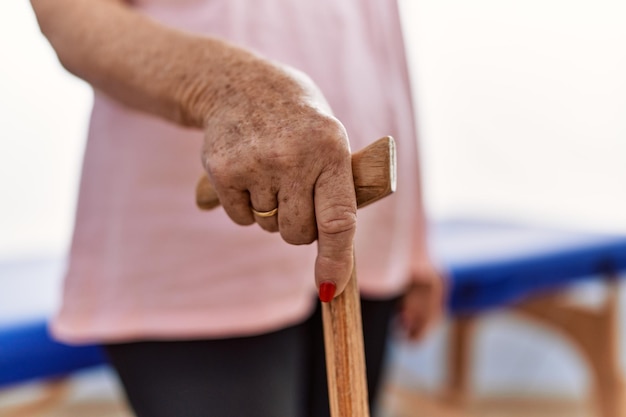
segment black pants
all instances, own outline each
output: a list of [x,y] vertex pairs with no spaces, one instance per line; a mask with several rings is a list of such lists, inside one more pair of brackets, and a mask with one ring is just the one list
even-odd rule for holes
[[[321,312],[319,306],[314,314],[304,323],[275,332],[252,337],[189,341],[152,341],[107,345],[106,350],[121,379],[128,399],[137,417],[329,417]],[[362,300],[362,309],[370,407],[375,402],[382,371],[389,323],[396,307],[396,300],[382,301]]]

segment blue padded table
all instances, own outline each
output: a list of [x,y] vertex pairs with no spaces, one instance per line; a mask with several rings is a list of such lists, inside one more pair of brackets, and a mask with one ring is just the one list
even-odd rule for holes
[[[625,385],[620,370],[617,323],[620,319],[617,298],[617,278],[626,271],[626,235],[594,233],[544,227],[473,220],[457,220],[436,224],[432,229],[430,239],[432,251],[439,264],[448,271],[451,287],[448,302],[453,321],[450,332],[447,391],[451,398],[461,403],[467,400],[471,384],[471,346],[475,325],[482,312],[499,307],[505,307],[552,327],[572,342],[589,367],[592,378],[592,389],[598,417],[626,417]],[[596,279],[609,287],[605,303],[594,310],[573,304],[562,297],[563,290],[577,282]]]
[[500,306],[509,305],[539,293],[560,288],[577,281],[602,276],[614,276],[626,270],[626,235],[615,235],[572,231],[525,225],[473,220],[455,220],[436,224],[431,233],[430,242],[435,257],[448,271],[452,284],[449,306],[453,314],[474,313]]
[[106,362],[104,354],[98,346],[83,346],[79,347],[69,346],[55,342],[49,336],[46,319],[42,318],[10,323],[0,324],[0,388],[39,379],[51,379],[65,376],[79,370],[104,364]]

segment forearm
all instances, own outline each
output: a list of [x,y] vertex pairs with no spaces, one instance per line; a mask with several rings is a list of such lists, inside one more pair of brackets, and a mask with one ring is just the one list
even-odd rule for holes
[[242,68],[255,67],[254,76],[262,77],[267,63],[257,56],[219,40],[196,36],[169,28],[135,12],[119,0],[31,0],[42,31],[51,43],[64,67],[106,94],[132,107],[158,115],[175,122],[192,127],[202,127],[223,101],[233,99],[233,87],[241,77],[249,77]]

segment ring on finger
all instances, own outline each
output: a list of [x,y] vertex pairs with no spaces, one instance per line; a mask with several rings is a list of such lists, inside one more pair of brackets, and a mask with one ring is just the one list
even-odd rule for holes
[[252,212],[257,216],[259,217],[266,218],[271,217],[277,214],[278,210],[278,207],[268,211],[258,211],[251,207]]

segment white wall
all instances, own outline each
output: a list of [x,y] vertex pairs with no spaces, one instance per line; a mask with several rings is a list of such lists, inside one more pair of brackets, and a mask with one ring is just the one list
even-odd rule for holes
[[[473,213],[483,215],[515,218],[595,229],[626,232],[626,15],[626,1],[530,0],[522,1],[480,0],[401,0],[413,71],[425,168],[426,196],[430,212],[436,216]],[[524,394],[580,397],[586,395],[590,386],[589,373],[577,352],[558,334],[501,311],[488,314],[482,320],[475,347],[473,379],[475,394]],[[420,345],[394,344],[395,376],[406,384],[434,389],[444,381],[446,333],[444,325]],[[626,359],[626,293],[622,287],[620,331],[622,364]],[[594,283],[576,289],[580,298],[593,302],[603,291]]]
[[520,2],[489,0],[402,0],[415,86],[426,169],[427,202],[434,215],[474,212],[483,214],[533,219],[587,227],[626,231],[626,74],[626,1],[533,0]]
[[28,1],[0,1],[0,259],[64,252],[69,242],[87,119],[91,103],[91,91],[87,85],[66,73],[59,65],[50,47],[40,33]]

